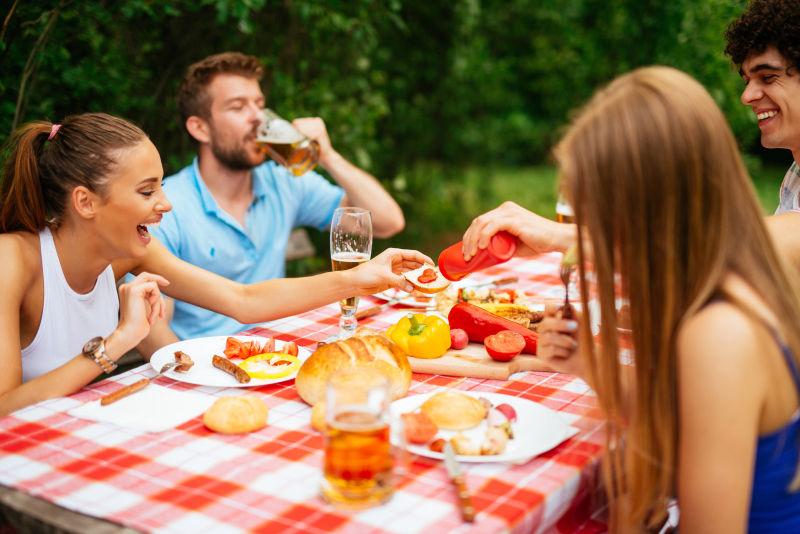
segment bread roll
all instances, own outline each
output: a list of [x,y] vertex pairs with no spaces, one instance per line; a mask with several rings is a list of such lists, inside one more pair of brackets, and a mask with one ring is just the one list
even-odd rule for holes
[[252,395],[236,396],[221,397],[204,413],[203,420],[206,427],[215,432],[226,434],[235,434],[251,432],[264,428],[267,423],[268,409],[264,401]]
[[453,430],[465,430],[476,426],[486,417],[487,409],[481,401],[468,395],[454,391],[444,391],[432,396],[422,404],[421,409],[440,429]]
[[295,380],[295,384],[299,395],[304,401],[312,406],[325,399],[326,384],[331,374],[349,368],[374,370],[389,379],[392,398],[396,399],[402,397],[407,393],[411,379],[411,368],[405,353],[393,342],[378,332],[360,327],[352,337],[320,346],[302,365]]

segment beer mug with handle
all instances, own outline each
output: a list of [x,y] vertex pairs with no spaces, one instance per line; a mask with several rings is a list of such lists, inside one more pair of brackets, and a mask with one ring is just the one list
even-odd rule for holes
[[287,168],[296,176],[304,174],[315,167],[319,158],[319,144],[314,140],[308,138],[299,131],[288,121],[282,118],[273,111],[266,108],[262,111],[262,122],[258,129],[256,140],[267,155],[279,164]]

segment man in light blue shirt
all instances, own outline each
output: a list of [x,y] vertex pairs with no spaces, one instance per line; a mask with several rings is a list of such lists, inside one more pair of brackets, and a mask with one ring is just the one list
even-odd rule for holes
[[[299,177],[271,161],[267,161],[255,138],[265,100],[259,84],[263,71],[257,58],[232,51],[208,57],[190,66],[179,90],[178,103],[188,133],[198,143],[198,156],[192,164],[164,180],[164,189],[173,206],[153,233],[172,253],[188,262],[240,282],[250,282],[283,276],[288,237],[293,228],[300,226],[328,229],[335,207],[356,206],[370,209],[373,219],[373,232],[376,237],[389,237],[404,228],[402,210],[374,177],[353,165],[333,149],[323,121],[318,118],[296,119],[293,126],[320,145],[319,165],[338,183],[333,185],[313,170]],[[183,302],[176,302],[171,328],[182,339],[204,336],[233,334],[247,327],[229,318]],[[157,344],[161,345],[175,339],[162,331]]]

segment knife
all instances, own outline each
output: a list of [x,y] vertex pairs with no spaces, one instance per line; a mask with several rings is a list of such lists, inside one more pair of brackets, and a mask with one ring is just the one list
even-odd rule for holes
[[467,522],[474,522],[475,516],[475,511],[469,494],[466,485],[465,480],[451,443],[447,441],[443,449],[444,455],[444,462],[449,475],[458,495],[459,501],[459,506],[463,520]]
[[387,308],[396,304],[402,299],[398,298],[394,298],[386,302],[363,310],[358,310],[354,317],[358,320],[364,319],[380,313]]

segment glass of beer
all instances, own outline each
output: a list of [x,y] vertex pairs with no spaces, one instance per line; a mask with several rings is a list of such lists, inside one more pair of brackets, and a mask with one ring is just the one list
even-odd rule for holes
[[262,121],[257,132],[256,140],[267,155],[279,164],[287,168],[296,176],[302,175],[315,167],[319,158],[319,144],[314,140],[308,138],[300,132],[288,121],[282,118],[273,111],[265,108],[262,112]]
[[560,190],[559,193],[556,205],[556,218],[557,222],[562,223],[574,223],[575,219],[574,212],[571,205],[567,202]]
[[392,483],[393,458],[390,443],[390,413],[391,391],[388,379],[379,372],[361,367],[342,370],[331,376],[326,388],[326,436],[324,462],[324,477],[321,490],[324,498],[329,502],[346,507],[359,508],[382,503],[390,498],[393,490]]
[[[330,235],[330,247],[332,267],[333,272],[351,269],[369,260],[371,255],[372,239],[372,231],[371,214],[367,209],[347,207],[336,209],[332,219]],[[354,332],[357,325],[356,313],[358,304],[358,296],[353,296],[340,301],[341,315],[339,325],[341,338],[349,337]]]

